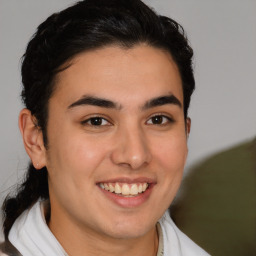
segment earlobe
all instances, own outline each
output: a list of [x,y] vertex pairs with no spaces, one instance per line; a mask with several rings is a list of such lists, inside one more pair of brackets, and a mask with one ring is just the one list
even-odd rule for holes
[[33,164],[36,169],[40,169],[44,167],[46,163],[46,157],[43,136],[41,129],[37,126],[36,119],[31,113],[28,109],[24,109],[20,112],[19,119],[19,125],[20,131],[22,136],[25,149],[31,160]]
[[188,118],[186,118],[186,129],[187,139],[189,137],[191,126],[191,120],[188,116]]

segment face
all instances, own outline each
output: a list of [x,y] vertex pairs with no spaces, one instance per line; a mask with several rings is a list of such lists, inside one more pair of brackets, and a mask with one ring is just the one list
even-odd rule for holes
[[183,104],[182,82],[176,65],[169,54],[162,50],[143,45],[139,45],[131,49],[124,49],[113,46],[80,54],[72,60],[72,65],[58,75],[54,93],[49,102],[49,116],[47,129],[48,139],[48,147],[45,151],[45,160],[49,175],[49,188],[51,207],[51,219],[50,224],[58,223],[90,233],[113,238],[129,238],[142,236],[154,229],[156,223],[170,205],[180,184],[187,153],[187,140],[183,110]]

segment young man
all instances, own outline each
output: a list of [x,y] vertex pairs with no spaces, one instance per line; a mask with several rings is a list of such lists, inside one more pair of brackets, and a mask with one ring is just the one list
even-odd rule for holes
[[187,154],[187,139],[190,128],[190,120],[187,115],[191,95],[194,89],[194,80],[191,60],[193,53],[188,44],[180,25],[170,19],[156,14],[139,0],[116,0],[110,1],[90,0],[81,2],[61,12],[50,17],[38,27],[38,31],[30,42],[24,56],[22,67],[23,90],[22,95],[26,108],[20,112],[19,125],[26,150],[31,160],[26,180],[20,187],[16,197],[6,199],[3,208],[6,214],[4,229],[7,244],[23,255],[150,255],[154,256],[187,255],[208,255],[180,231],[171,220],[168,209],[180,185]]

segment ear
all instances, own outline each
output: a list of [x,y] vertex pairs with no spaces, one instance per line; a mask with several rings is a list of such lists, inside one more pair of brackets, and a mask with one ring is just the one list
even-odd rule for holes
[[188,118],[186,118],[186,130],[187,138],[188,138],[190,133],[191,127],[191,120],[188,116]]
[[46,150],[44,145],[43,136],[41,129],[37,126],[37,121],[35,117],[31,115],[31,113],[28,109],[24,109],[20,112],[19,119],[19,125],[20,131],[22,136],[25,149],[31,160],[33,164],[33,165],[36,169],[40,169],[44,167],[46,163]]

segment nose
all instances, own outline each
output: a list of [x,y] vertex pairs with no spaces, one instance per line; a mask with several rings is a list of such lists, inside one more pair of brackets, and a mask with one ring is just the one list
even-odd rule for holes
[[114,148],[111,155],[111,159],[115,164],[135,170],[137,170],[144,166],[148,165],[152,158],[151,151],[149,146],[149,142],[147,138],[142,130],[138,128],[133,129],[125,128],[125,130],[119,131],[116,139]]

